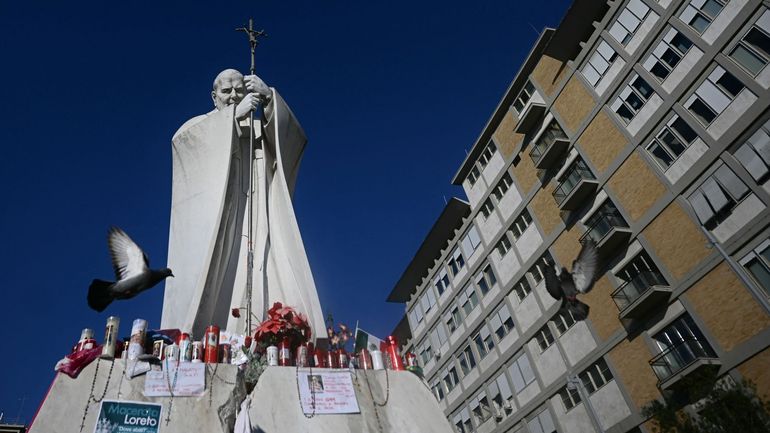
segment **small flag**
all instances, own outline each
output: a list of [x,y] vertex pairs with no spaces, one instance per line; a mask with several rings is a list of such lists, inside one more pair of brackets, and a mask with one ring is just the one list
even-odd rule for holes
[[358,353],[361,349],[365,348],[370,351],[376,350],[380,350],[382,340],[374,336],[359,328],[356,328],[356,335],[355,340],[354,353]]

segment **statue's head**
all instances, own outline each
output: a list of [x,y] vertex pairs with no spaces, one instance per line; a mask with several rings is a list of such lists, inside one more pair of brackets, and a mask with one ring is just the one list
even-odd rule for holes
[[216,109],[221,110],[229,105],[236,104],[242,100],[246,93],[246,88],[243,79],[243,75],[238,71],[234,69],[226,69],[218,74],[214,81],[211,95]]

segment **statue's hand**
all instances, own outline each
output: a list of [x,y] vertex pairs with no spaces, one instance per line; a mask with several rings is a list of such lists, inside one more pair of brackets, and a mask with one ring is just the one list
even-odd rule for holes
[[248,116],[251,111],[257,109],[260,105],[262,101],[259,94],[255,93],[249,93],[240,101],[236,107],[235,112],[235,118],[240,120]]
[[264,81],[255,75],[248,75],[244,77],[244,82],[247,89],[250,93],[254,93],[258,94],[263,101],[268,102],[271,95],[271,91]]

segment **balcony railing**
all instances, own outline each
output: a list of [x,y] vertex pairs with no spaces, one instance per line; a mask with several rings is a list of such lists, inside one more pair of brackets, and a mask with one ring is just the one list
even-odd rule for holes
[[663,298],[667,299],[670,295],[670,289],[667,282],[661,274],[656,271],[649,270],[641,272],[614,291],[611,296],[616,304],[621,313],[622,318],[629,317],[636,317],[645,312]]
[[577,202],[595,189],[598,183],[595,181],[595,177],[582,160],[578,159],[561,178],[559,183],[553,192],[553,196],[561,209],[573,209]]
[[718,364],[719,360],[711,347],[707,343],[694,338],[690,338],[668,348],[650,360],[649,362],[652,368],[659,380],[658,385],[665,389],[673,383],[669,380],[680,374],[685,375],[692,372],[700,366],[707,365]]
[[549,168],[568,147],[570,143],[568,138],[564,137],[545,137],[535,142],[529,154],[536,168],[540,169]]
[[593,240],[596,244],[600,244],[607,234],[616,228],[628,228],[628,225],[625,220],[621,215],[614,213],[602,213],[604,214],[596,215],[595,220],[588,228],[587,232],[582,236],[581,240],[588,239]]
[[538,124],[539,120],[543,117],[546,108],[544,103],[534,99],[539,99],[539,96],[535,98],[536,93],[525,106],[519,115],[519,119],[515,129],[516,133],[524,134],[532,130],[534,126]]

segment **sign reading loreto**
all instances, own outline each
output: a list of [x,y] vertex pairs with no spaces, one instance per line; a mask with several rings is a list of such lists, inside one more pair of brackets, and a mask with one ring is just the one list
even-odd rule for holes
[[102,400],[100,411],[95,428],[94,433],[158,433],[160,424],[162,406],[159,404],[138,402],[114,401]]

